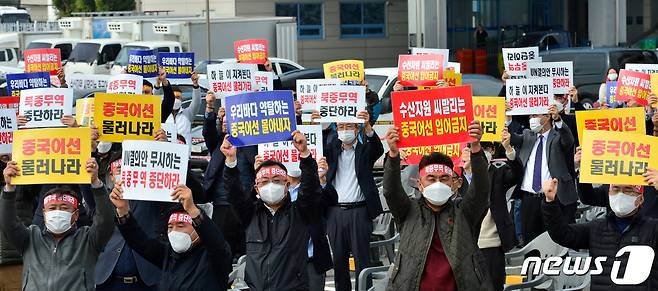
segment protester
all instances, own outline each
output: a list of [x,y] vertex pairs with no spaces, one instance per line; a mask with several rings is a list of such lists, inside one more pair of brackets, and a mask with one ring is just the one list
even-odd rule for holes
[[598,102],[601,104],[607,104],[607,82],[612,82],[617,81],[618,75],[618,74],[617,70],[613,68],[609,68],[606,72],[604,79],[600,86],[598,96]]
[[181,108],[183,102],[182,91],[177,87],[172,88],[175,98],[171,114],[167,118],[165,123],[176,124],[177,134],[181,135],[184,137],[186,144],[191,145],[191,127],[201,103],[200,90],[199,82],[198,84],[199,77],[197,73],[193,72],[191,79],[193,86],[192,95],[190,105],[186,108]]
[[419,165],[420,171],[419,189],[422,193],[422,199],[411,199],[405,192],[401,183],[399,150],[397,145],[400,139],[399,129],[394,127],[388,130],[386,138],[389,148],[384,169],[383,190],[387,203],[400,230],[400,243],[387,288],[387,290],[492,290],[492,284],[485,266],[485,260],[477,245],[479,230],[488,208],[488,199],[491,186],[487,172],[487,161],[479,141],[483,133],[479,121],[472,121],[468,128],[469,134],[475,141],[471,143],[471,158],[473,173],[473,179],[468,191],[459,206],[455,206],[450,200],[455,187],[452,173],[453,164],[450,158],[443,154],[435,152],[422,158]]
[[475,30],[474,33],[474,37],[476,41],[476,48],[480,49],[482,48],[486,48],[486,42],[488,35],[483,25],[479,24]]

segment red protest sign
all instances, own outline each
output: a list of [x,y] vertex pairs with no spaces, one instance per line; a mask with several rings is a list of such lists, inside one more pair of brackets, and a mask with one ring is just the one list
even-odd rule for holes
[[267,40],[263,39],[248,39],[234,42],[234,50],[235,56],[239,63],[263,64],[267,61],[268,53],[268,47]]
[[18,110],[20,101],[20,97],[16,96],[9,96],[5,97],[0,97],[0,109],[13,109]]
[[429,54],[425,55],[400,55],[398,62],[398,79],[401,85],[406,87],[419,86],[435,86],[438,80],[443,79],[443,55],[435,54]]
[[473,119],[472,92],[470,85],[463,86],[424,90],[393,92],[392,97],[392,106],[399,109],[394,112],[394,125],[400,129],[400,141],[398,145],[400,148],[429,146],[467,142],[472,141],[468,134],[468,125]]
[[44,48],[42,49],[33,49],[25,50],[24,52],[25,72],[29,73],[32,72],[48,72],[52,75],[56,75],[58,70],[61,68],[61,60],[60,49],[58,48],[53,49],[49,48]]
[[623,101],[634,100],[644,106],[648,106],[648,98],[651,92],[650,79],[650,74],[645,74],[645,73],[621,69],[619,76],[616,97],[616,101]]

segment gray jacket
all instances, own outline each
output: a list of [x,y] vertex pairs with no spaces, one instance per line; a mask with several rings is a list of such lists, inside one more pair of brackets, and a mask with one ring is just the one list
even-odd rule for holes
[[394,263],[390,270],[391,274],[387,290],[393,291],[400,290],[419,290],[422,276],[427,256],[438,221],[439,236],[447,258],[451,267],[458,290],[463,291],[484,291],[491,290],[490,278],[485,268],[485,258],[479,250],[477,243],[482,221],[489,207],[489,193],[491,188],[487,169],[489,164],[481,150],[480,153],[472,154],[473,179],[467,193],[460,204],[456,206],[450,199],[438,213],[434,213],[425,203],[424,198],[415,199],[409,198],[402,187],[400,169],[400,159],[388,157],[384,168],[383,187],[383,192],[392,214],[400,230],[400,243],[399,250]]
[[51,234],[35,225],[25,226],[18,220],[15,205],[16,192],[3,192],[0,198],[0,228],[10,241],[23,256],[22,290],[45,290],[49,291],[70,290],[95,290],[94,271],[96,262],[100,253],[111,236],[114,228],[112,207],[109,200],[107,191],[104,186],[91,189],[96,203],[96,212],[94,216],[92,225],[78,228],[73,228],[57,243]]

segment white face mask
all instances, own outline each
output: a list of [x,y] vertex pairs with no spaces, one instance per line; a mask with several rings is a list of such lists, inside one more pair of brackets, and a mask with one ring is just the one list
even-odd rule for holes
[[623,217],[627,216],[631,213],[637,208],[635,204],[638,196],[633,196],[626,194],[622,192],[618,192],[617,194],[613,195],[609,195],[609,203],[611,208],[617,217]]
[[541,122],[541,118],[539,117],[534,117],[529,120],[529,125],[531,130],[536,133],[539,133],[543,127],[542,123]]
[[446,203],[450,198],[453,194],[451,187],[441,182],[436,182],[428,186],[423,189],[422,194],[425,199],[433,205],[440,206]]
[[356,136],[354,130],[339,130],[337,131],[338,135],[338,139],[342,141],[343,144],[350,144],[355,140]]
[[264,186],[259,188],[259,196],[262,201],[269,205],[275,205],[281,201],[282,201],[285,196],[285,186],[281,185],[271,182]]
[[103,154],[109,152],[112,146],[112,143],[110,142],[99,142],[97,146],[97,149],[98,153]]
[[491,161],[493,158],[493,154],[491,152],[487,151],[484,152],[484,153],[486,157],[488,162],[492,162]]
[[288,171],[288,176],[289,176],[293,178],[297,178],[301,177],[301,170],[299,169],[292,169]]
[[45,225],[48,231],[54,234],[61,234],[67,231],[71,228],[71,223],[72,213],[70,212],[59,210],[52,210],[45,212]]
[[618,76],[619,75],[615,73],[612,73],[608,74],[608,80],[613,81],[617,80]]
[[558,112],[562,112],[564,109],[564,104],[563,104],[560,102],[556,102],[556,108]]
[[181,99],[176,98],[174,102],[173,109],[174,110],[179,110],[181,108],[182,104],[182,103]]
[[171,246],[173,250],[177,253],[183,253],[189,250],[192,244],[192,241],[190,235],[184,232],[174,231],[168,232],[168,238]]

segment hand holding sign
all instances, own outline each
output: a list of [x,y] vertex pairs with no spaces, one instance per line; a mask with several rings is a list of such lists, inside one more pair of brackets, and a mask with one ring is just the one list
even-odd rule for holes
[[199,82],[198,84],[199,78],[198,72],[194,71],[191,76],[191,80],[193,84],[194,87],[199,87]]
[[511,152],[512,148],[511,143],[511,135],[507,127],[504,127],[502,130],[501,135],[502,139],[501,143],[504,148],[507,152]]
[[159,68],[159,71],[157,79],[158,84],[162,84],[160,85],[165,86],[169,85],[169,83],[167,79],[167,75],[166,71],[163,68]]
[[237,154],[237,148],[232,145],[228,140],[228,135],[226,135],[220,149],[223,154],[225,155],[226,159],[226,163],[235,163],[237,160],[236,156]]
[[183,206],[185,210],[191,217],[196,218],[200,214],[200,210],[196,206],[193,200],[192,192],[187,186],[180,184],[174,191],[171,195],[172,200],[180,202]]
[[578,169],[580,168],[580,164],[582,159],[582,150],[581,146],[578,146],[576,149],[574,157],[574,164],[576,169]]
[[318,162],[318,172],[321,184],[326,184],[326,175],[327,173],[329,168],[326,157],[322,157]]
[[650,185],[656,187],[657,190],[658,188],[658,170],[654,168],[648,168],[646,173],[643,174],[644,179],[645,177],[645,182],[646,182]]
[[394,158],[398,156],[399,154],[399,150],[398,145],[397,145],[400,139],[399,134],[399,128],[395,127],[390,127],[386,135],[386,139],[389,147],[389,157]]
[[11,161],[7,163],[6,167],[3,172],[4,180],[6,184],[5,189],[9,191],[14,191],[15,187],[12,183],[12,178],[18,176],[20,172],[17,162],[13,161]]
[[558,186],[558,180],[554,178],[552,178],[552,179],[544,181],[542,186],[542,190],[545,196],[546,202],[550,202],[554,201],[556,194]]
[[91,180],[90,180],[92,185],[97,187],[98,185],[102,186],[102,182],[99,180],[98,173],[99,168],[97,163],[96,162],[95,158],[89,158],[86,162],[86,171],[90,174]]
[[469,126],[468,129],[469,136],[474,139],[476,140],[471,142],[470,141],[471,147],[471,151],[476,153],[480,152],[481,148],[480,141],[482,137],[483,133],[481,125],[479,121],[475,120],[473,120]]
[[265,161],[264,157],[261,155],[257,155],[255,156],[254,169],[257,169],[260,165],[261,164]]
[[296,148],[299,153],[300,157],[305,158],[307,158],[311,153],[308,149],[308,143],[305,135],[298,130],[295,130],[292,134],[294,147]]
[[117,185],[116,183],[110,194],[110,200],[116,208],[117,216],[122,217],[129,213],[129,202],[123,198],[123,192],[122,183],[118,183]]
[[75,117],[74,117],[70,115],[64,115],[61,119],[61,123],[67,126],[67,127],[71,127],[73,128],[78,127]]
[[156,131],[154,139],[156,141],[167,142],[168,140],[166,132],[165,132],[162,128],[157,131]]

